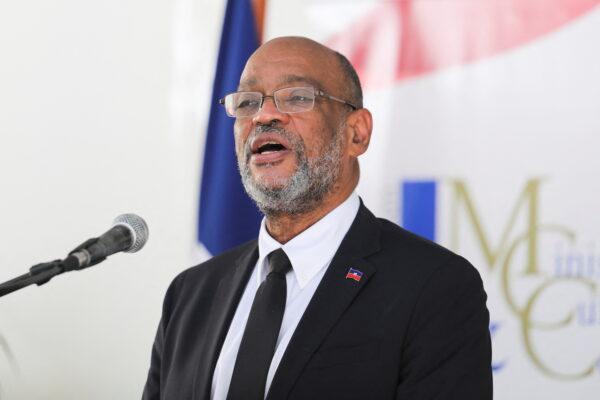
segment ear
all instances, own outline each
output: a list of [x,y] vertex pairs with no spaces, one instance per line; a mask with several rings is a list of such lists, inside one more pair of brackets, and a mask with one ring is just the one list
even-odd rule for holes
[[367,149],[369,145],[372,131],[372,116],[369,110],[362,108],[351,112],[347,117],[346,123],[347,143],[347,149],[350,156],[357,157],[363,154]]

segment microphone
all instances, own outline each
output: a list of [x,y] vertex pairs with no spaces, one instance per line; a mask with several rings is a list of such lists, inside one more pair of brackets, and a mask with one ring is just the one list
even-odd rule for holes
[[124,252],[133,253],[139,251],[145,244],[148,239],[149,233],[147,225],[143,219],[135,214],[123,214],[116,217],[111,228],[99,237],[90,239],[86,241],[69,253],[68,257],[61,262],[65,271],[79,270],[92,266],[101,262],[111,255],[120,252]]
[[63,260],[56,260],[35,265],[29,269],[29,272],[8,281],[0,284],[0,297],[32,284],[43,285],[57,275],[69,271],[80,270],[102,262],[110,255],[120,252],[127,252],[131,253],[139,251],[146,243],[149,233],[145,221],[140,217],[134,214],[122,214],[115,219],[111,228],[99,237],[90,239],[76,248]]

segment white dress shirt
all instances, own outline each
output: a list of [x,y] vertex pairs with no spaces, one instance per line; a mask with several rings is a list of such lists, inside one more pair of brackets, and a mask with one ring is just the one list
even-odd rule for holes
[[264,218],[261,224],[258,240],[259,257],[234,315],[216,364],[212,382],[211,400],[225,400],[229,388],[237,355],[255,294],[259,286],[266,277],[268,270],[266,258],[269,253],[282,247],[291,262],[293,269],[286,274],[287,293],[285,309],[274,355],[272,359],[266,381],[265,394],[267,394],[273,378],[289,342],[304,312],[341,242],[348,231],[358,211],[360,203],[357,193],[353,192],[344,202],[310,227],[283,245],[270,236],[266,228]]

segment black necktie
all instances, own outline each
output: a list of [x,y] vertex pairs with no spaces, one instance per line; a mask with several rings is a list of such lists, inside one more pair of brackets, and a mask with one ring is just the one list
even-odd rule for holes
[[285,252],[280,248],[270,253],[267,257],[270,272],[257,290],[245,329],[237,356],[227,397],[228,400],[263,400],[267,375],[275,349],[285,308],[287,290],[285,275],[287,271],[291,269],[291,264]]

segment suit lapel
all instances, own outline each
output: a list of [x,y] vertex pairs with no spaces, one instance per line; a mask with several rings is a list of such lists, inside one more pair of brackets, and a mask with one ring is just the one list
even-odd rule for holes
[[[379,229],[376,219],[361,203],[360,209],[349,231],[341,244],[298,325],[280,363],[270,388],[267,399],[282,399],[286,398],[305,366],[341,316],[356,296],[376,272],[376,267],[364,259],[379,250]],[[364,273],[359,281],[345,278],[350,267]]]
[[209,328],[200,358],[196,377],[194,398],[209,399],[214,369],[222,346],[230,324],[247,282],[252,272],[258,258],[258,248],[256,244],[244,253],[238,260],[235,267],[223,277],[219,283],[209,314],[207,324]]

